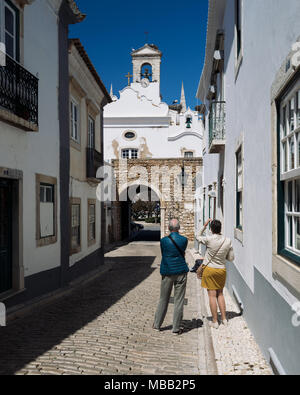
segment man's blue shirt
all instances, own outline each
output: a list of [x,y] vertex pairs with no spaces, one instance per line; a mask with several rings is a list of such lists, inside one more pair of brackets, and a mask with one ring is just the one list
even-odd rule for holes
[[[164,237],[160,243],[161,247],[162,259],[161,263],[160,272],[162,276],[181,274],[189,272],[189,269],[186,263],[185,259],[180,253],[169,237]],[[188,244],[188,239],[176,232],[172,232],[171,236],[178,246],[183,253],[185,252]]]

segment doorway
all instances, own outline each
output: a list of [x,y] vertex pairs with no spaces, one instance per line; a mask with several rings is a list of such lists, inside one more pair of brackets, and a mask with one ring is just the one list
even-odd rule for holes
[[12,180],[0,179],[0,294],[5,292],[11,290],[13,286],[12,281],[12,215]]

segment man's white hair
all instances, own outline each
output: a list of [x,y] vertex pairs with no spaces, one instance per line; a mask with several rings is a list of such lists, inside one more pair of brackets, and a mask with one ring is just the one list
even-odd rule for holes
[[178,219],[172,219],[171,221],[170,219],[169,225],[169,229],[171,232],[175,231],[179,231],[180,229],[180,224]]

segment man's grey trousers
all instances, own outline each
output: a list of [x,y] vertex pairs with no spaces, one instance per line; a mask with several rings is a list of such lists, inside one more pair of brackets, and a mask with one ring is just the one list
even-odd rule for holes
[[184,302],[186,290],[187,280],[187,273],[182,274],[167,276],[162,276],[161,286],[161,290],[160,299],[157,310],[155,315],[154,328],[159,329],[161,328],[167,312],[170,298],[173,286],[174,286],[174,304],[173,327],[173,332],[179,332],[183,317]]

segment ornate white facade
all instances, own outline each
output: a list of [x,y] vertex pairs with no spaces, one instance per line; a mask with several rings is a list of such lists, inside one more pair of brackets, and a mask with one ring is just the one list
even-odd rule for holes
[[132,52],[133,72],[133,82],[122,90],[118,99],[111,91],[113,102],[104,108],[104,152],[106,161],[127,157],[141,159],[170,158],[180,158],[186,156],[198,158],[202,156],[202,146],[203,124],[197,113],[186,107],[183,87],[181,94],[181,104],[174,104],[170,106],[161,100],[160,85],[160,67],[162,54],[155,45],[147,45]]

